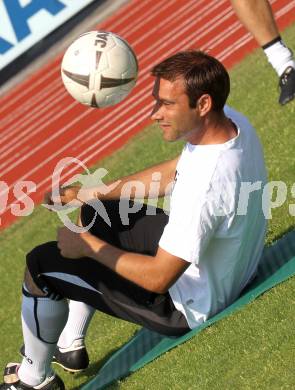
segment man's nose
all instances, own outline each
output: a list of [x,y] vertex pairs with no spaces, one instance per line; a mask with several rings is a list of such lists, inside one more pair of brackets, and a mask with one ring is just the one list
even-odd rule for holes
[[162,119],[163,115],[162,116],[161,105],[158,101],[154,106],[152,111],[151,114],[151,118],[154,122],[155,121]]

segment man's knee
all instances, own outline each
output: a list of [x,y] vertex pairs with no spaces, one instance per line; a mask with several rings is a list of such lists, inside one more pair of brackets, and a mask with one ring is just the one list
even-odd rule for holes
[[26,289],[31,295],[38,296],[46,296],[46,293],[41,290],[36,284],[33,279],[30,272],[26,266],[24,277],[24,284]]
[[113,245],[118,245],[117,230],[121,223],[120,219],[119,210],[119,200],[106,200],[96,205],[94,200],[93,205],[87,204],[83,205],[80,212],[80,217],[81,225],[85,227],[90,226],[90,233]]
[[36,247],[32,251],[27,254],[26,259],[26,267],[24,280],[25,286],[29,293],[36,296],[41,296],[50,297],[51,294],[56,295],[58,294],[54,293],[51,285],[49,287],[46,278],[41,275],[48,271],[52,271],[57,260],[60,259],[60,255],[59,250],[55,241],[53,242],[49,242]]

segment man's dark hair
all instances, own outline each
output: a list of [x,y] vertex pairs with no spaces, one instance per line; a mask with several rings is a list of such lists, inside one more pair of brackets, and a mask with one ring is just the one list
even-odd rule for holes
[[215,58],[201,51],[191,50],[179,52],[153,67],[151,72],[152,76],[162,78],[172,82],[178,78],[183,77],[185,85],[186,93],[189,99],[189,104],[191,108],[196,108],[197,100],[204,94],[208,94],[211,96],[213,105],[212,110],[214,111],[218,111],[222,110],[230,91],[230,81],[228,73],[223,65]]

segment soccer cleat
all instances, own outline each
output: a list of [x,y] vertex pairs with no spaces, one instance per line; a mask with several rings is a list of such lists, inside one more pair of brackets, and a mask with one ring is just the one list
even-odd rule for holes
[[[83,339],[79,339],[74,341],[70,347],[66,348],[59,348],[57,347],[53,357],[52,363],[58,364],[60,366],[66,371],[73,373],[76,373],[84,370],[88,367],[89,363],[89,358]],[[20,354],[25,358],[25,351],[23,345],[20,350]]]
[[79,339],[74,341],[70,347],[66,348],[57,348],[54,355],[53,359],[53,363],[60,365],[63,369],[72,373],[80,372],[84,370],[88,367],[89,363],[89,357],[83,340]]
[[289,66],[280,77],[279,86],[281,90],[281,92],[279,98],[279,104],[284,105],[293,99],[294,99],[295,95],[295,70],[293,67]]
[[60,377],[53,373],[51,376],[46,377],[44,381],[40,384],[36,386],[30,386],[21,382],[18,376],[17,372],[20,365],[17,363],[9,363],[6,367],[4,371],[4,383],[0,384],[0,390],[28,390],[32,389],[47,390],[65,390],[64,384]]

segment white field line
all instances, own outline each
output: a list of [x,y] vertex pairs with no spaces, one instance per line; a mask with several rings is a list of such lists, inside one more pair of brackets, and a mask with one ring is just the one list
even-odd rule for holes
[[[148,14],[142,14],[142,17],[135,22],[132,26],[126,26],[125,29],[120,30],[120,34],[124,37],[125,36],[130,36],[130,35],[138,30],[143,27],[146,27],[148,22],[156,16],[161,13],[170,6],[172,5],[179,0],[168,0],[170,1],[165,0],[161,6],[159,6],[159,1],[154,1],[153,4],[149,10]],[[132,47],[135,44],[133,43]]]
[[[48,125],[52,122],[53,122],[55,118],[53,113],[51,111],[49,114],[50,118],[50,122],[49,120]],[[23,138],[23,134],[19,132],[19,128],[18,130],[18,137],[21,137],[23,142],[25,142],[26,139]],[[6,132],[10,137],[11,135],[10,129],[9,128]],[[29,131],[31,130],[29,127],[26,132],[25,133],[31,132]],[[156,42],[153,46],[154,47],[158,46],[157,45]],[[58,96],[59,90],[56,91],[57,96]],[[63,87],[62,87],[58,89],[62,89],[62,91],[64,91]],[[77,105],[80,104],[76,102],[75,104]],[[149,33],[145,35],[146,36],[150,35],[149,34]],[[144,68],[144,72],[146,69],[148,68]],[[44,121],[46,118],[43,117]],[[35,108],[38,109],[38,107]],[[210,11],[212,10],[211,8]],[[215,8],[214,6],[213,8]],[[167,35],[169,35],[168,33]],[[60,100],[59,98],[58,100]],[[215,1],[216,3],[216,0]],[[208,4],[207,5],[208,7]],[[21,111],[21,108],[20,109]],[[26,123],[27,125],[27,122]],[[4,143],[4,140],[3,141]]]
[[[148,29],[147,33],[142,35],[133,42],[133,45],[137,45],[146,39],[147,37],[155,32],[160,31],[162,27],[166,28],[170,25],[178,22],[178,18],[176,21],[174,13],[170,15],[161,21],[161,22],[153,27]],[[203,3],[207,0],[199,0],[197,4],[195,3],[193,9],[191,2],[188,2],[185,7],[183,7],[180,15],[182,18],[188,14],[191,18],[194,9],[199,7]],[[209,4],[213,8],[210,8],[210,12],[225,2],[225,0],[219,1],[221,0],[214,0],[212,5],[207,2],[204,7],[199,10],[201,15],[202,16],[194,17],[194,23],[196,23],[208,14],[202,12],[204,8],[208,7]],[[183,27],[189,22],[189,18],[185,22],[181,23],[181,27]],[[146,52],[143,52],[138,55],[144,56]]]
[[[110,137],[109,133],[103,137],[103,141],[109,140],[107,142],[103,144],[98,148],[96,152],[89,155],[82,161],[86,164],[87,162],[92,160],[92,158],[96,157],[97,154],[102,152],[116,141],[123,135],[131,131],[135,127],[138,125],[145,119],[152,108],[152,103],[139,112],[142,114],[137,121],[133,122],[130,126],[124,128],[123,130],[119,132],[114,136]],[[69,177],[76,169],[74,168],[70,170],[67,170],[65,174],[60,176],[64,183],[66,177]],[[40,185],[44,185],[45,184],[48,179],[52,179],[50,175],[47,179],[47,180],[45,178],[41,183],[40,181]]]
[[[66,149],[77,143],[77,142],[86,138],[86,136],[94,130],[96,130],[96,136],[108,128],[109,123],[106,123],[102,126],[97,127],[97,123],[93,123],[87,130],[80,133],[80,135],[74,138],[61,148],[57,149],[55,153],[50,155],[49,159],[52,159]],[[148,85],[140,91],[140,92],[137,96],[138,99],[129,106],[129,109],[132,110],[144,100],[147,96],[146,92],[150,89],[150,85]],[[80,120],[80,118],[75,118],[69,123],[67,125],[64,129],[66,131],[68,130]],[[120,119],[121,116],[125,115],[125,112],[123,112],[116,116],[116,120]],[[125,124],[132,120],[134,116],[130,117],[122,123]],[[43,166],[43,161],[39,167]],[[30,170],[30,174],[34,173],[34,169],[32,173]]]
[[[32,130],[42,124],[46,124],[46,120],[51,118],[54,110],[57,111],[56,119],[60,116],[60,112],[59,108],[55,99],[57,96],[59,101],[67,96],[67,92],[65,91],[61,93],[53,93],[45,104],[41,107],[37,107],[32,115],[28,119],[22,118],[18,121],[10,128],[8,128],[9,134],[9,140],[4,141],[0,142],[0,146],[3,142],[3,146],[0,149],[0,160],[4,157],[5,153],[2,153],[6,150],[12,145],[14,150],[18,144],[23,144],[27,139],[23,137],[27,134],[29,134],[29,138],[32,138],[34,134]],[[33,122],[32,126],[25,127],[32,122]],[[67,112],[67,106],[63,109]],[[19,138],[20,142],[16,142]],[[53,110],[50,111],[51,107]],[[10,151],[8,149],[8,154]],[[41,131],[41,128],[38,130]],[[70,105],[73,106],[73,104]]]
[[[117,21],[111,21],[111,25],[112,29],[116,29],[119,26],[127,19],[127,20],[137,12],[143,8],[146,4],[150,3],[150,0],[140,0],[136,1],[131,1],[127,6],[123,15],[121,15],[122,12],[118,11]],[[112,19],[112,17],[109,18]]]
[[283,16],[287,13],[292,9],[295,8],[295,0],[291,0],[287,5],[283,7],[279,10],[276,12],[275,13],[275,17],[278,18],[282,17]]
[[[21,103],[21,107],[17,106],[11,113],[6,115],[0,122],[0,126],[2,127],[6,125],[8,123],[19,117],[21,114],[24,118],[24,114],[29,115],[31,111],[32,106],[37,108],[38,107],[34,104],[40,101],[40,97],[38,93],[36,94],[29,100],[28,100],[22,104]],[[43,102],[46,101],[48,95],[50,95],[60,83],[60,79],[57,78],[43,91],[40,90],[40,94],[42,91],[42,96]],[[2,133],[0,133],[0,140],[2,137]],[[19,110],[19,116],[17,113]]]
[[[132,122],[129,126],[125,127],[126,126],[121,125],[113,132],[114,134],[107,133],[102,139],[102,142],[107,141],[106,143],[102,143],[102,145],[93,153],[87,156],[83,162],[87,163],[90,160],[98,154],[100,153],[116,141],[123,135],[130,131],[144,120],[146,119],[148,115],[152,108],[153,104],[149,104],[139,111],[133,118]],[[66,175],[69,176],[73,171],[74,170],[66,171]],[[135,118],[140,117],[137,119]],[[136,119],[135,121],[133,120]]]
[[[203,15],[202,8],[199,13],[201,15],[196,17],[196,16],[191,14],[185,23],[181,24],[177,30],[173,32],[173,41],[177,41],[177,39],[187,31],[191,29],[191,27],[201,21],[213,11],[221,5],[227,1],[225,0],[218,1],[213,1],[211,5],[207,3],[203,8],[208,11],[207,6],[211,12],[206,12]],[[203,37],[209,32],[213,30],[221,22],[210,24],[220,19],[224,15],[228,15],[229,18],[233,13],[231,7],[226,7],[228,8],[222,10],[219,15],[215,16],[210,22],[197,28],[193,33],[189,35],[189,39],[183,39],[180,43],[191,41],[197,38]],[[162,49],[171,44],[171,30],[161,40],[162,44],[157,46],[157,51]],[[154,45],[147,48],[138,55],[138,59],[145,58],[149,58],[147,54],[154,51]],[[182,47],[182,45],[177,45],[177,47]],[[165,58],[167,55],[165,52]],[[166,36],[168,39],[165,39]]]
[[[79,135],[81,136],[76,137],[52,154],[45,159],[27,173],[23,175],[20,179],[12,184],[9,188],[11,189],[18,181],[23,180],[27,177],[29,177],[33,174],[39,170],[46,164],[52,160],[65,150],[69,148],[69,147],[77,142],[80,138],[84,139],[84,133],[83,133]],[[137,111],[136,114],[131,117],[130,117],[120,125],[106,134],[108,134],[108,136],[111,136],[117,132],[123,127],[129,123],[129,122],[133,122],[135,117],[139,116]],[[95,124],[88,129],[89,130],[94,130],[95,128]],[[144,94],[140,100],[142,100],[141,101],[147,98]],[[105,129],[101,128],[97,133],[97,134],[103,131]],[[72,125],[67,126],[70,128],[71,126]],[[0,193],[1,197],[2,193]],[[140,112],[143,110],[139,111]]]
[[[105,148],[110,145],[124,134],[129,131],[130,131],[136,126],[143,121],[146,117],[146,115],[150,109],[149,105],[148,107],[145,107],[141,110],[137,112],[137,113],[133,118],[132,124],[128,127],[123,130],[113,137],[112,138],[112,134],[107,134],[107,137],[111,137],[111,139],[109,143],[103,146],[101,146],[100,151],[101,151]],[[31,174],[36,172],[39,168],[48,163],[51,159],[51,157],[49,157],[41,163],[40,166],[34,168],[31,172]],[[49,180],[51,180],[51,175],[42,180],[38,185],[42,186],[44,184]],[[18,181],[27,180],[27,175],[23,175]],[[3,212],[4,213],[10,208],[11,204],[9,204]],[[24,196],[18,199],[19,201],[23,200],[27,196]],[[10,185],[9,187],[10,191],[14,186],[15,182],[14,184]],[[138,119],[134,121],[134,118],[139,117]],[[117,130],[112,131],[115,133],[116,131]],[[2,192],[0,195],[4,194]]]
[[[123,106],[127,108],[127,113],[130,102],[127,98],[127,101],[123,103],[124,104],[120,106],[116,108],[116,109],[109,113],[109,115],[102,117],[98,123],[100,123],[100,121],[106,121],[113,118],[114,120],[114,115],[116,111],[121,111],[123,107]],[[144,73],[146,73],[146,76],[141,78],[138,83],[139,86],[143,81],[145,81],[148,76],[149,67],[145,67],[143,70]],[[40,129],[39,127],[39,131],[41,131],[43,127],[44,128],[46,124],[48,125],[55,120],[55,116],[50,111],[50,121],[45,124]],[[24,136],[23,138],[24,133],[18,133],[18,135],[21,139],[21,142],[23,143],[27,140]],[[25,133],[30,133],[31,135],[31,128],[27,128]],[[206,35],[207,30],[204,30],[201,36]],[[137,96],[134,95],[131,99],[137,99]],[[157,52],[158,48],[155,49],[157,50],[151,54],[154,54]],[[180,33],[182,33],[184,29],[182,28]],[[147,55],[145,59],[149,58]],[[177,37],[180,34],[176,34]],[[60,111],[58,115],[59,117],[60,115]],[[34,132],[34,135],[36,135],[36,132]],[[166,42],[165,46],[168,44]],[[162,46],[159,47],[162,48]],[[11,149],[10,152],[12,151]]]
[[253,38],[251,34],[249,33],[247,33],[247,34],[238,39],[231,47],[228,47],[220,53],[220,55],[219,60],[221,61],[225,60],[228,56],[233,55],[231,54],[239,49],[239,48],[243,46]]
[[[276,14],[276,15],[279,14],[281,15],[286,13],[288,11],[286,10],[285,12],[281,12]],[[222,56],[222,54],[223,52],[219,53],[218,52],[218,56]],[[288,9],[289,9],[293,8],[293,4],[292,6],[289,6]],[[246,41],[248,37],[246,35]],[[42,183],[42,185],[44,181],[43,179]],[[236,45],[232,45],[233,47]],[[119,133],[122,134],[122,132]],[[119,134],[118,137],[120,136]],[[245,39],[244,37],[243,39]],[[94,155],[96,155],[95,153]],[[102,147],[103,149],[103,146]],[[97,151],[96,152],[97,154]]]
[[225,32],[219,37],[221,38],[216,39],[216,37],[205,43],[203,47],[201,47],[201,50],[205,50],[210,51],[217,46],[223,42],[224,42],[224,40],[233,34],[233,33],[242,28],[242,26],[240,22],[239,21],[235,21],[230,27],[223,31]]
[[[32,115],[32,111],[44,106],[48,97],[48,93],[47,88],[42,88],[35,94],[33,98],[30,97],[30,100],[27,100],[25,104],[27,113],[25,115],[26,118],[28,118]],[[51,84],[55,85],[49,90],[53,89],[56,93],[61,93],[66,90],[65,89],[59,77],[56,77],[54,81],[51,82]],[[23,105],[21,104],[17,104],[11,112],[11,114],[7,114],[11,117],[14,116],[18,118],[23,116]],[[9,134],[9,126],[4,132],[5,135]],[[28,110],[28,105],[32,105],[30,106],[34,108],[32,110]],[[5,119],[6,117],[3,118]],[[4,124],[4,119],[3,121]]]
[[[22,157],[12,164],[8,164],[8,160],[6,158],[4,163],[0,164],[0,169],[4,169],[1,171],[1,175],[3,175],[14,168],[18,165],[23,161],[32,155],[40,149],[44,143],[44,142],[39,144],[38,145],[35,149],[30,149],[27,153],[22,153]],[[11,153],[13,149],[19,150],[19,146],[23,143],[23,142],[22,138],[20,141],[14,143],[13,147],[6,151],[0,154],[0,162],[2,158],[3,157],[4,157]],[[73,103],[69,105],[64,109],[59,111],[60,112],[56,115],[56,119],[57,119],[62,116],[67,112],[71,110],[74,105],[74,103]],[[61,130],[57,131],[55,131],[53,135],[51,137],[47,138],[46,139],[45,144],[48,144],[60,134]],[[44,123],[44,124],[38,127],[37,131],[33,132],[34,131],[30,131],[29,136],[29,138],[31,138],[36,134],[34,133],[39,133],[42,128],[47,127],[46,123]],[[5,170],[5,166],[8,166],[9,168]],[[88,112],[85,114],[87,115],[90,113]],[[79,117],[81,118],[83,114]]]
[[[61,113],[61,109],[59,105],[57,105],[55,100],[51,101],[48,99],[47,103],[42,107],[39,108],[39,111],[35,112],[33,116],[29,119],[25,119],[25,118],[21,121],[17,122],[18,127],[13,126],[12,130],[9,134],[10,141],[6,140],[6,143],[0,148],[0,152],[5,151],[8,146],[13,145],[16,139],[20,139],[21,143],[23,143],[28,140],[34,135],[30,132],[41,124],[42,124],[42,130],[46,125],[46,120],[53,117],[55,114],[54,119],[59,118]],[[63,110],[67,111],[68,106],[76,106],[76,102],[74,100],[72,103],[62,108],[62,112]],[[67,97],[67,92],[63,90],[62,94],[58,94],[62,97]],[[29,134],[29,137],[25,138],[25,134]],[[52,108],[52,112],[46,108]],[[31,123],[33,124],[30,126],[26,126]],[[55,93],[52,98],[56,97]],[[14,139],[10,138],[15,135]],[[0,146],[3,142],[1,139]],[[49,121],[48,125],[53,121]],[[24,126],[25,128],[21,130]],[[0,154],[0,159],[2,157]],[[40,131],[41,133],[41,126]]]
[[[14,107],[16,103],[17,102],[25,95],[37,86],[41,84],[45,80],[55,73],[58,69],[59,66],[51,67],[50,70],[42,75],[44,76],[36,79],[36,81],[25,88],[21,86],[22,87],[17,87],[17,89],[12,89],[12,92],[8,92],[1,101],[0,115],[3,110],[6,110],[8,106],[9,107]],[[19,106],[19,103],[17,103],[17,106]],[[45,90],[43,89],[43,87],[41,91]]]
[[[48,144],[56,139],[59,135],[63,133],[68,129],[70,128],[70,124],[68,124],[57,131],[52,135],[48,138],[42,142],[36,147],[34,149],[30,149],[29,153],[28,153],[24,155],[8,167],[7,166],[6,170],[1,171],[1,175],[3,175],[3,176],[9,172],[33,155],[39,150],[46,146]],[[84,111],[80,117],[75,119],[70,123],[73,124],[77,122],[82,118],[88,115],[88,111]]]

